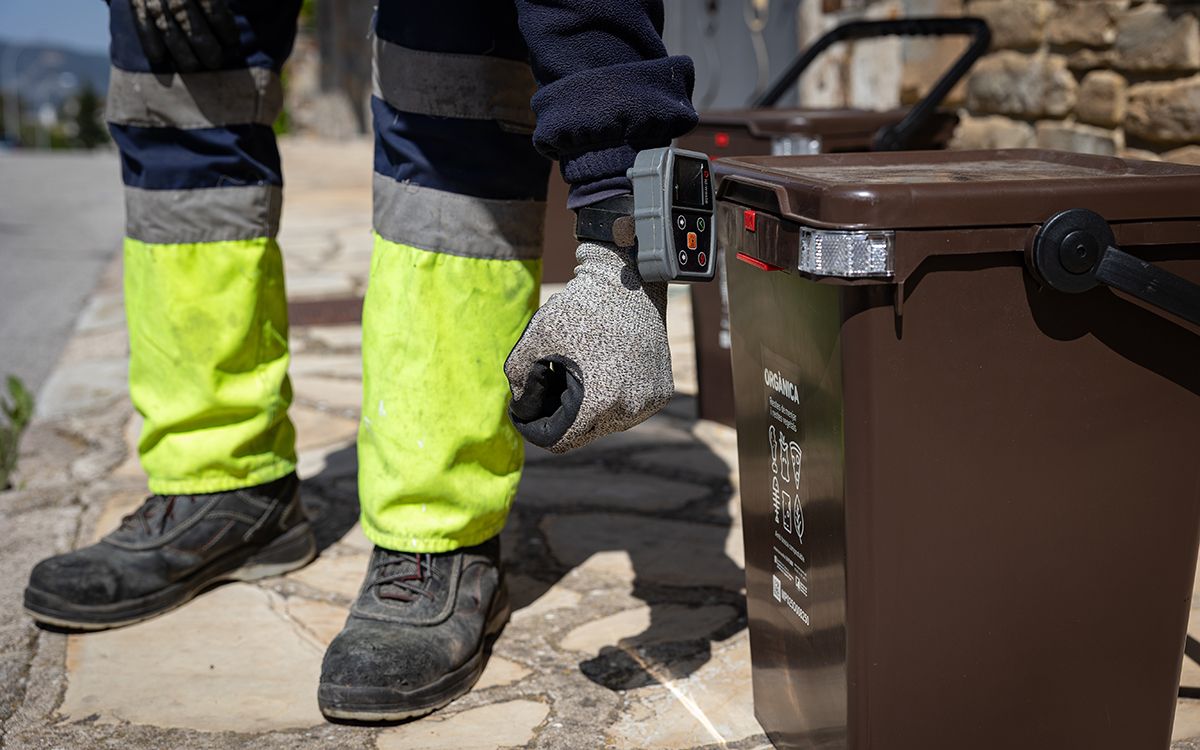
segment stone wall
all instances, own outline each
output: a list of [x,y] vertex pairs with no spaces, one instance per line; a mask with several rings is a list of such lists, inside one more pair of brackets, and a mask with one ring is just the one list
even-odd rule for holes
[[993,30],[993,50],[976,64],[966,84],[963,118],[952,145],[959,148],[1038,147],[1111,155],[1200,162],[1200,5],[1126,0],[966,0],[963,12],[986,19]]
[[[1002,148],[1037,147],[1141,158],[1200,162],[1200,1],[1146,0],[877,0],[867,5],[821,6],[814,3],[800,23],[805,40],[852,17],[888,17],[969,14],[987,19],[994,35],[992,46],[946,103],[960,109],[961,118],[951,148]],[[902,46],[856,45],[857,49],[833,49],[804,83],[802,101],[813,106],[864,106],[882,108],[916,100],[966,46],[961,40],[907,40]],[[895,70],[901,70],[899,90],[894,90]],[[880,85],[863,87],[860,82],[873,80]]]

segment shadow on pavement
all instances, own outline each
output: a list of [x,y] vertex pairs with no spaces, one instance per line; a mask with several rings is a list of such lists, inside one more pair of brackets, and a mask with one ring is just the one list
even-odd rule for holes
[[[514,611],[529,605],[577,567],[599,553],[626,552],[633,571],[632,594],[649,608],[649,624],[641,633],[601,646],[595,656],[580,661],[579,668],[591,681],[612,690],[632,689],[688,676],[710,661],[713,642],[724,641],[746,627],[743,568],[725,553],[725,541],[735,525],[730,513],[732,468],[705,444],[690,434],[685,440],[659,441],[653,432],[642,439],[636,429],[614,441],[601,441],[577,455],[551,456],[542,452],[531,459],[505,535],[505,554],[510,575],[518,572],[533,583],[513,591]],[[637,494],[638,477],[670,481],[682,489],[704,488],[698,497],[683,503],[663,503],[661,484],[616,507],[605,501],[593,475],[596,470],[618,477],[629,474],[628,487]],[[660,420],[670,420],[685,434],[694,423],[694,398],[678,396]],[[670,461],[645,462],[656,453],[674,458],[687,455],[672,467]],[[573,473],[594,481],[571,485]]]
[[358,521],[360,511],[355,480],[357,473],[357,448],[354,442],[327,455],[325,467],[318,474],[303,481],[301,495],[303,504],[313,526],[319,554],[341,539]]
[[[514,612],[531,605],[571,572],[599,553],[625,552],[633,569],[632,595],[648,605],[650,622],[641,633],[605,644],[578,665],[582,673],[593,682],[613,690],[626,690],[686,677],[710,661],[713,642],[726,640],[746,627],[743,568],[725,553],[725,542],[732,530],[730,465],[689,431],[694,423],[694,398],[678,396],[650,430],[635,430],[561,457],[530,449],[527,469],[502,541]],[[359,509],[354,480],[356,463],[353,443],[327,456],[325,469],[305,481],[303,496],[322,551],[342,538],[358,521]],[[627,487],[630,494],[617,503],[611,501],[612,486]],[[645,461],[664,454],[681,460]],[[673,491],[685,494],[681,501],[670,497]]]

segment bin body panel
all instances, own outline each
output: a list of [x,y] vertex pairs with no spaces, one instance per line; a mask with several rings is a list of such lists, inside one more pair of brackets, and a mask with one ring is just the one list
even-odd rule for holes
[[[1100,750],[1168,748],[1200,530],[1200,440],[1200,330],[1106,289],[1071,296],[1040,288],[1024,268],[1020,247],[1009,253],[957,257],[914,274],[898,317],[893,283],[816,283],[795,273],[765,272],[736,260],[729,264],[732,337],[756,715],[779,748],[1036,750],[1078,747]],[[789,534],[774,517],[767,429],[771,418],[764,371],[774,362],[791,368],[797,387],[806,547],[815,570],[838,572],[810,578],[811,621],[843,628],[826,639],[815,637],[772,593],[778,538]],[[1200,284],[1200,250],[1127,248]],[[818,542],[842,527],[845,559]]]
[[[749,323],[733,341],[734,377],[748,407],[739,413],[738,432],[747,589],[763,596],[748,596],[755,707],[761,723],[779,747],[845,748],[847,720],[845,533],[840,331],[841,295],[835,287],[814,285],[813,294],[795,295],[781,274],[761,274],[747,279],[736,261],[730,268],[732,284],[752,285],[754,290],[730,289],[746,303],[740,313]],[[806,678],[793,680],[789,670],[800,670]],[[802,349],[788,344],[794,339],[808,342]]]
[[[874,307],[848,318],[843,329],[847,424],[848,561],[851,584],[851,643],[862,644],[861,659],[851,658],[859,683],[870,688],[857,702],[856,747],[1091,748],[1167,748],[1169,741],[1200,526],[1200,472],[1195,457],[1200,401],[1196,374],[1181,373],[1176,362],[1200,363],[1200,337],[1168,318],[1101,290],[1079,298],[1038,289],[1024,270],[1016,264],[928,274],[905,302],[902,338],[896,338],[893,307]],[[1174,269],[1200,282],[1200,261]]]

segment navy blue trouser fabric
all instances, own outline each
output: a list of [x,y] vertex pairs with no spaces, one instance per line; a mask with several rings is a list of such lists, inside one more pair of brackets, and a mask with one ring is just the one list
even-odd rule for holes
[[[539,121],[533,138],[505,130],[492,121],[428,117],[398,112],[379,99],[373,100],[377,137],[377,172],[420,185],[486,199],[544,199],[546,166],[539,154],[560,160],[566,181],[589,201],[627,187],[622,178],[638,149],[662,145],[691,128],[697,118],[690,102],[693,72],[689,58],[667,56],[661,41],[662,0],[380,0],[375,27],[379,38],[416,50],[484,55],[531,62],[540,89],[531,103]],[[266,124],[186,129],[110,125],[122,155],[126,185],[151,189],[177,189],[240,185],[278,185],[282,180],[274,138]],[[266,68],[278,71],[291,50],[301,0],[228,0],[238,19],[243,49],[229,54],[223,69]],[[141,50],[128,0],[111,0],[112,64],[123,70],[148,73],[152,69]]]
[[188,129],[110,124],[109,129],[122,155],[122,174],[125,186],[154,190],[171,190],[254,185],[282,185],[281,163],[273,131],[268,125],[241,124],[210,128]]
[[[375,172],[400,181],[478,198],[510,200],[545,200],[549,163],[535,149],[529,134],[506,131],[496,121],[426,116],[398,111],[377,97],[371,98],[376,134]],[[500,0],[461,0],[433,2],[412,2],[408,0],[381,0],[376,12],[375,33],[379,38],[410,49],[442,53],[483,55],[521,61],[528,59],[528,52],[517,25],[514,6]]]
[[[282,184],[280,160],[272,127],[260,124],[238,124],[207,128],[144,127],[109,123],[109,129],[121,153],[123,179],[126,186],[156,190]],[[227,51],[222,69],[266,68],[279,72],[293,47],[301,0],[229,0],[240,30],[241,48],[237,53]],[[170,67],[152,66],[142,50],[129,0],[110,0],[110,57],[113,67],[130,72],[171,74]]]

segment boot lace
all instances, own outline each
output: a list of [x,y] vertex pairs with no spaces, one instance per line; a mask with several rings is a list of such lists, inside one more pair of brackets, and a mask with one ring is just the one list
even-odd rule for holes
[[[121,530],[137,527],[147,536],[162,536],[178,505],[190,498],[190,496],[170,495],[150,495],[139,508],[122,518],[120,525]],[[157,528],[151,525],[153,521]]]
[[373,565],[373,570],[377,575],[371,586],[378,588],[378,598],[404,602],[412,602],[422,595],[434,600],[435,596],[430,589],[430,583],[442,578],[442,574],[433,567],[433,558],[431,554],[423,553],[412,553],[382,550],[379,558]]

